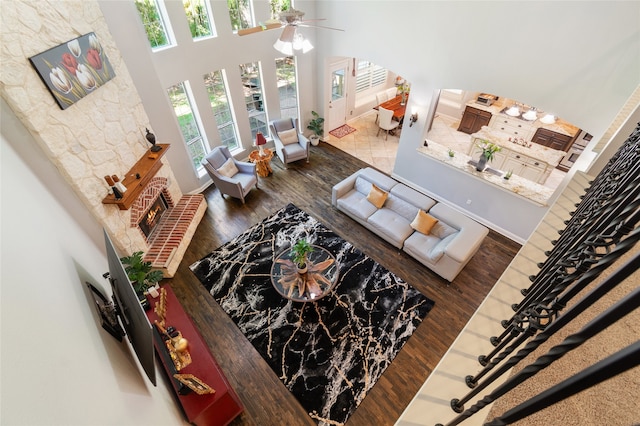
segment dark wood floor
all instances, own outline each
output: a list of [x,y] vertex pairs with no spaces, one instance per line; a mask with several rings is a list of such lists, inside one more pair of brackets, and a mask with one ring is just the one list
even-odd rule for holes
[[193,263],[290,202],[307,212],[365,253],[411,284],[435,302],[435,306],[347,423],[351,426],[364,425],[393,425],[519,249],[520,245],[492,231],[484,241],[479,251],[453,282],[449,283],[405,254],[376,236],[331,206],[331,189],[337,182],[367,164],[326,143],[312,148],[311,163],[297,162],[285,169],[275,156],[272,165],[275,174],[267,178],[260,178],[259,189],[251,191],[244,206],[239,200],[223,197],[213,186],[204,192],[209,206],[174,278],[166,281],[170,284],[186,310],[191,316],[245,407],[245,411],[231,425],[311,425],[315,424],[248,341],[208,293],[188,268]]

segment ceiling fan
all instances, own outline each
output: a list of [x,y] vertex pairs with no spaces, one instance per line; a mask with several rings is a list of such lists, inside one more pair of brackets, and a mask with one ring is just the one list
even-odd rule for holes
[[315,19],[303,20],[304,12],[294,9],[289,9],[278,14],[279,22],[268,22],[255,27],[238,30],[237,35],[242,36],[273,29],[283,28],[281,35],[274,45],[276,49],[286,54],[293,54],[293,50],[301,50],[305,53],[313,48],[309,40],[305,39],[303,35],[297,31],[297,27],[310,27],[327,29],[339,31],[345,31],[341,29],[312,24],[313,22],[326,20],[324,19]]

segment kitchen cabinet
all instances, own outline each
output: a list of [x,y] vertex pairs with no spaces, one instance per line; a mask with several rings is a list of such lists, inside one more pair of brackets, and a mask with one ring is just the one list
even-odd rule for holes
[[[494,158],[489,164],[489,168],[500,170],[505,172],[512,171],[513,174],[539,184],[544,184],[554,167],[548,163],[540,159],[529,156],[515,150],[510,149],[503,144],[500,151],[494,154]],[[473,143],[468,153],[472,158],[477,159],[480,152],[477,145],[482,138],[474,138]]]
[[487,126],[491,120],[492,116],[490,112],[481,110],[470,106],[466,106],[464,113],[459,126],[458,131],[470,134],[474,133],[480,130],[483,126]]
[[502,166],[502,170],[511,171],[516,175],[537,183],[544,183],[549,174],[544,175],[548,168],[550,174],[551,168],[546,163],[527,156],[509,151],[509,152]]
[[571,146],[574,138],[568,135],[566,135],[543,128],[538,128],[531,140],[532,142],[554,149],[562,151],[567,151]]
[[512,137],[528,141],[534,132],[535,128],[528,122],[518,118],[511,117],[505,114],[495,114],[490,123],[489,127],[507,134]]

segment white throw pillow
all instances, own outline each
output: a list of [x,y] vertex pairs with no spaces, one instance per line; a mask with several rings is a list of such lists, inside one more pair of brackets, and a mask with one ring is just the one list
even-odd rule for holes
[[290,145],[288,144],[298,143],[298,136],[297,131],[294,127],[293,129],[278,132],[278,136],[284,145]]
[[238,173],[238,170],[233,160],[234,159],[229,158],[221,167],[216,170],[222,175],[230,178],[234,176],[234,175]]

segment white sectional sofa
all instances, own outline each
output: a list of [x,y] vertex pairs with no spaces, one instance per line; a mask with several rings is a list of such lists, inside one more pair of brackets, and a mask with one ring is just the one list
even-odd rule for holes
[[[447,280],[452,281],[477,251],[488,232],[488,229],[445,204],[439,203],[419,192],[372,168],[365,168],[356,172],[334,186],[332,192],[332,205],[394,246],[401,249]],[[419,209],[438,220],[428,233],[419,232],[414,228]],[[387,193],[385,202],[379,209],[367,198],[374,185]]]

